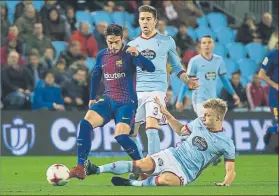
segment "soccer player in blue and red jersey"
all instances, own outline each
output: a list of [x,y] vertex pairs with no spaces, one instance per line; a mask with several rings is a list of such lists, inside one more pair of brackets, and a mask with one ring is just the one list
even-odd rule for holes
[[277,49],[272,51],[269,53],[267,55],[264,59],[262,63],[262,66],[259,72],[258,76],[263,80],[270,86],[269,91],[268,102],[269,100],[269,105],[274,115],[275,119],[275,125],[268,127],[267,131],[264,137],[264,141],[267,146],[269,142],[272,134],[273,133],[277,133],[278,135],[278,42],[277,45]]
[[[133,160],[139,160],[141,157],[136,145],[130,138],[129,135],[134,125],[134,121],[138,101],[135,87],[137,67],[138,67],[149,72],[155,72],[155,65],[149,60],[140,54],[135,47],[125,47],[123,43],[123,31],[122,27],[116,24],[111,24],[107,27],[106,34],[107,48],[99,52],[96,58],[96,64],[93,70],[91,85],[91,89],[89,106],[89,110],[80,124],[80,130],[77,142],[78,165],[71,170],[70,177],[72,178],[85,179],[85,174],[84,163],[87,159],[91,148],[91,131],[97,127],[103,126],[112,119],[114,119],[116,125],[115,138]],[[103,96],[96,102],[96,94],[102,77],[103,75],[105,90]]]

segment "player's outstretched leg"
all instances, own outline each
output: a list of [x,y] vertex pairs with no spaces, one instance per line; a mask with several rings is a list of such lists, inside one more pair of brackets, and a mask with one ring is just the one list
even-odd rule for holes
[[150,173],[150,175],[153,171],[154,166],[152,165],[154,164],[151,158],[149,156],[145,158],[137,161],[119,161],[107,164],[101,166],[97,166],[93,165],[88,159],[85,164],[86,175],[88,176],[94,174],[110,173],[118,175],[120,174],[124,174],[129,172],[142,173]]
[[104,121],[102,117],[95,112],[90,110],[91,111],[88,111],[85,117],[81,122],[80,125],[80,130],[79,135],[77,141],[77,150],[78,162],[77,166],[73,168],[70,172],[70,178],[74,178],[83,179],[85,178],[85,169],[84,164],[85,160],[87,160],[91,147],[91,131],[92,131],[94,127],[100,126],[103,122]]
[[126,179],[121,177],[113,177],[111,180],[112,184],[116,186],[179,186],[183,185],[180,178],[174,174],[169,172],[165,172],[157,176],[150,176],[150,177],[146,179],[141,181],[135,180]]

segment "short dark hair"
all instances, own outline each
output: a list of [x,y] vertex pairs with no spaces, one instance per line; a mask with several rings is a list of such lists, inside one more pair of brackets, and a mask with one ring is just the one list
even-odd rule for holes
[[106,30],[106,36],[112,35],[116,36],[120,36],[123,37],[123,27],[117,24],[112,23],[114,24],[109,24]]
[[238,74],[236,75],[241,75],[241,74],[240,70],[238,70],[234,72],[233,71],[232,76]]
[[53,71],[49,70],[43,74],[43,79],[45,79],[47,75],[51,74],[51,76],[52,74],[54,78],[55,76],[55,75]]
[[152,14],[156,20],[157,18],[157,11],[154,7],[147,5],[144,5],[140,6],[138,10],[140,14],[142,12],[147,12],[152,13]]
[[201,38],[212,38],[212,36],[210,35],[205,35]]

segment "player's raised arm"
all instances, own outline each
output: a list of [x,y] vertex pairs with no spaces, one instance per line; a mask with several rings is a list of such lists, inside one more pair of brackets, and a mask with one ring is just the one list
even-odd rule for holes
[[279,85],[278,87],[278,83],[277,83],[272,80],[267,76],[266,72],[272,69],[273,64],[272,59],[274,58],[272,58],[274,51],[273,51],[267,55],[264,59],[262,63],[262,65],[260,70],[258,74],[258,77],[266,82],[266,83],[274,88],[278,91]]
[[176,46],[174,41],[173,38],[170,37],[170,48],[168,54],[168,59],[173,71],[181,81],[188,85],[190,89],[197,89],[199,86],[198,79],[194,77],[193,78],[189,78],[180,62],[180,60],[176,51]]
[[154,100],[159,105],[161,113],[165,115],[167,119],[169,124],[174,131],[179,135],[181,136],[185,135],[189,135],[191,133],[187,127],[188,126],[186,126],[181,123],[176,119],[175,118],[175,117],[171,115],[169,111],[163,106],[158,98],[157,96]]
[[91,86],[90,95],[89,106],[93,104],[96,100],[96,95],[98,91],[100,83],[102,76],[102,69],[101,54],[102,51],[97,55],[96,60],[96,64],[94,68],[93,69],[91,81]]
[[129,48],[125,51],[127,52],[134,56],[133,63],[137,66],[141,67],[143,71],[144,70],[145,70],[149,72],[153,72],[155,71],[155,67],[151,60],[147,59],[147,58],[140,54],[136,47],[127,47]]

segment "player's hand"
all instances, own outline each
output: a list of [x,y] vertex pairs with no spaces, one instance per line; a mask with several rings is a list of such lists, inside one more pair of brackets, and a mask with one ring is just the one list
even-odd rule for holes
[[177,101],[176,104],[176,110],[180,112],[182,111],[184,107],[182,102]]
[[136,47],[130,47],[125,51],[128,53],[129,53],[134,56],[138,56],[139,54],[139,52]]
[[191,90],[193,90],[197,89],[200,85],[198,81],[197,82],[198,78],[194,77],[190,77],[192,78],[189,78],[188,84],[188,88]]
[[89,107],[89,108],[94,104],[96,103],[96,100],[90,100],[88,105]]
[[224,183],[220,183],[214,182],[215,186],[229,186],[229,185]]
[[235,102],[235,105],[239,105],[240,101],[240,99],[238,95],[236,93],[235,95],[234,93],[233,98]]
[[170,114],[167,110],[161,103],[158,97],[155,97],[154,99],[155,103],[157,103],[158,104],[160,108],[160,112],[165,115],[167,116],[171,115]]

